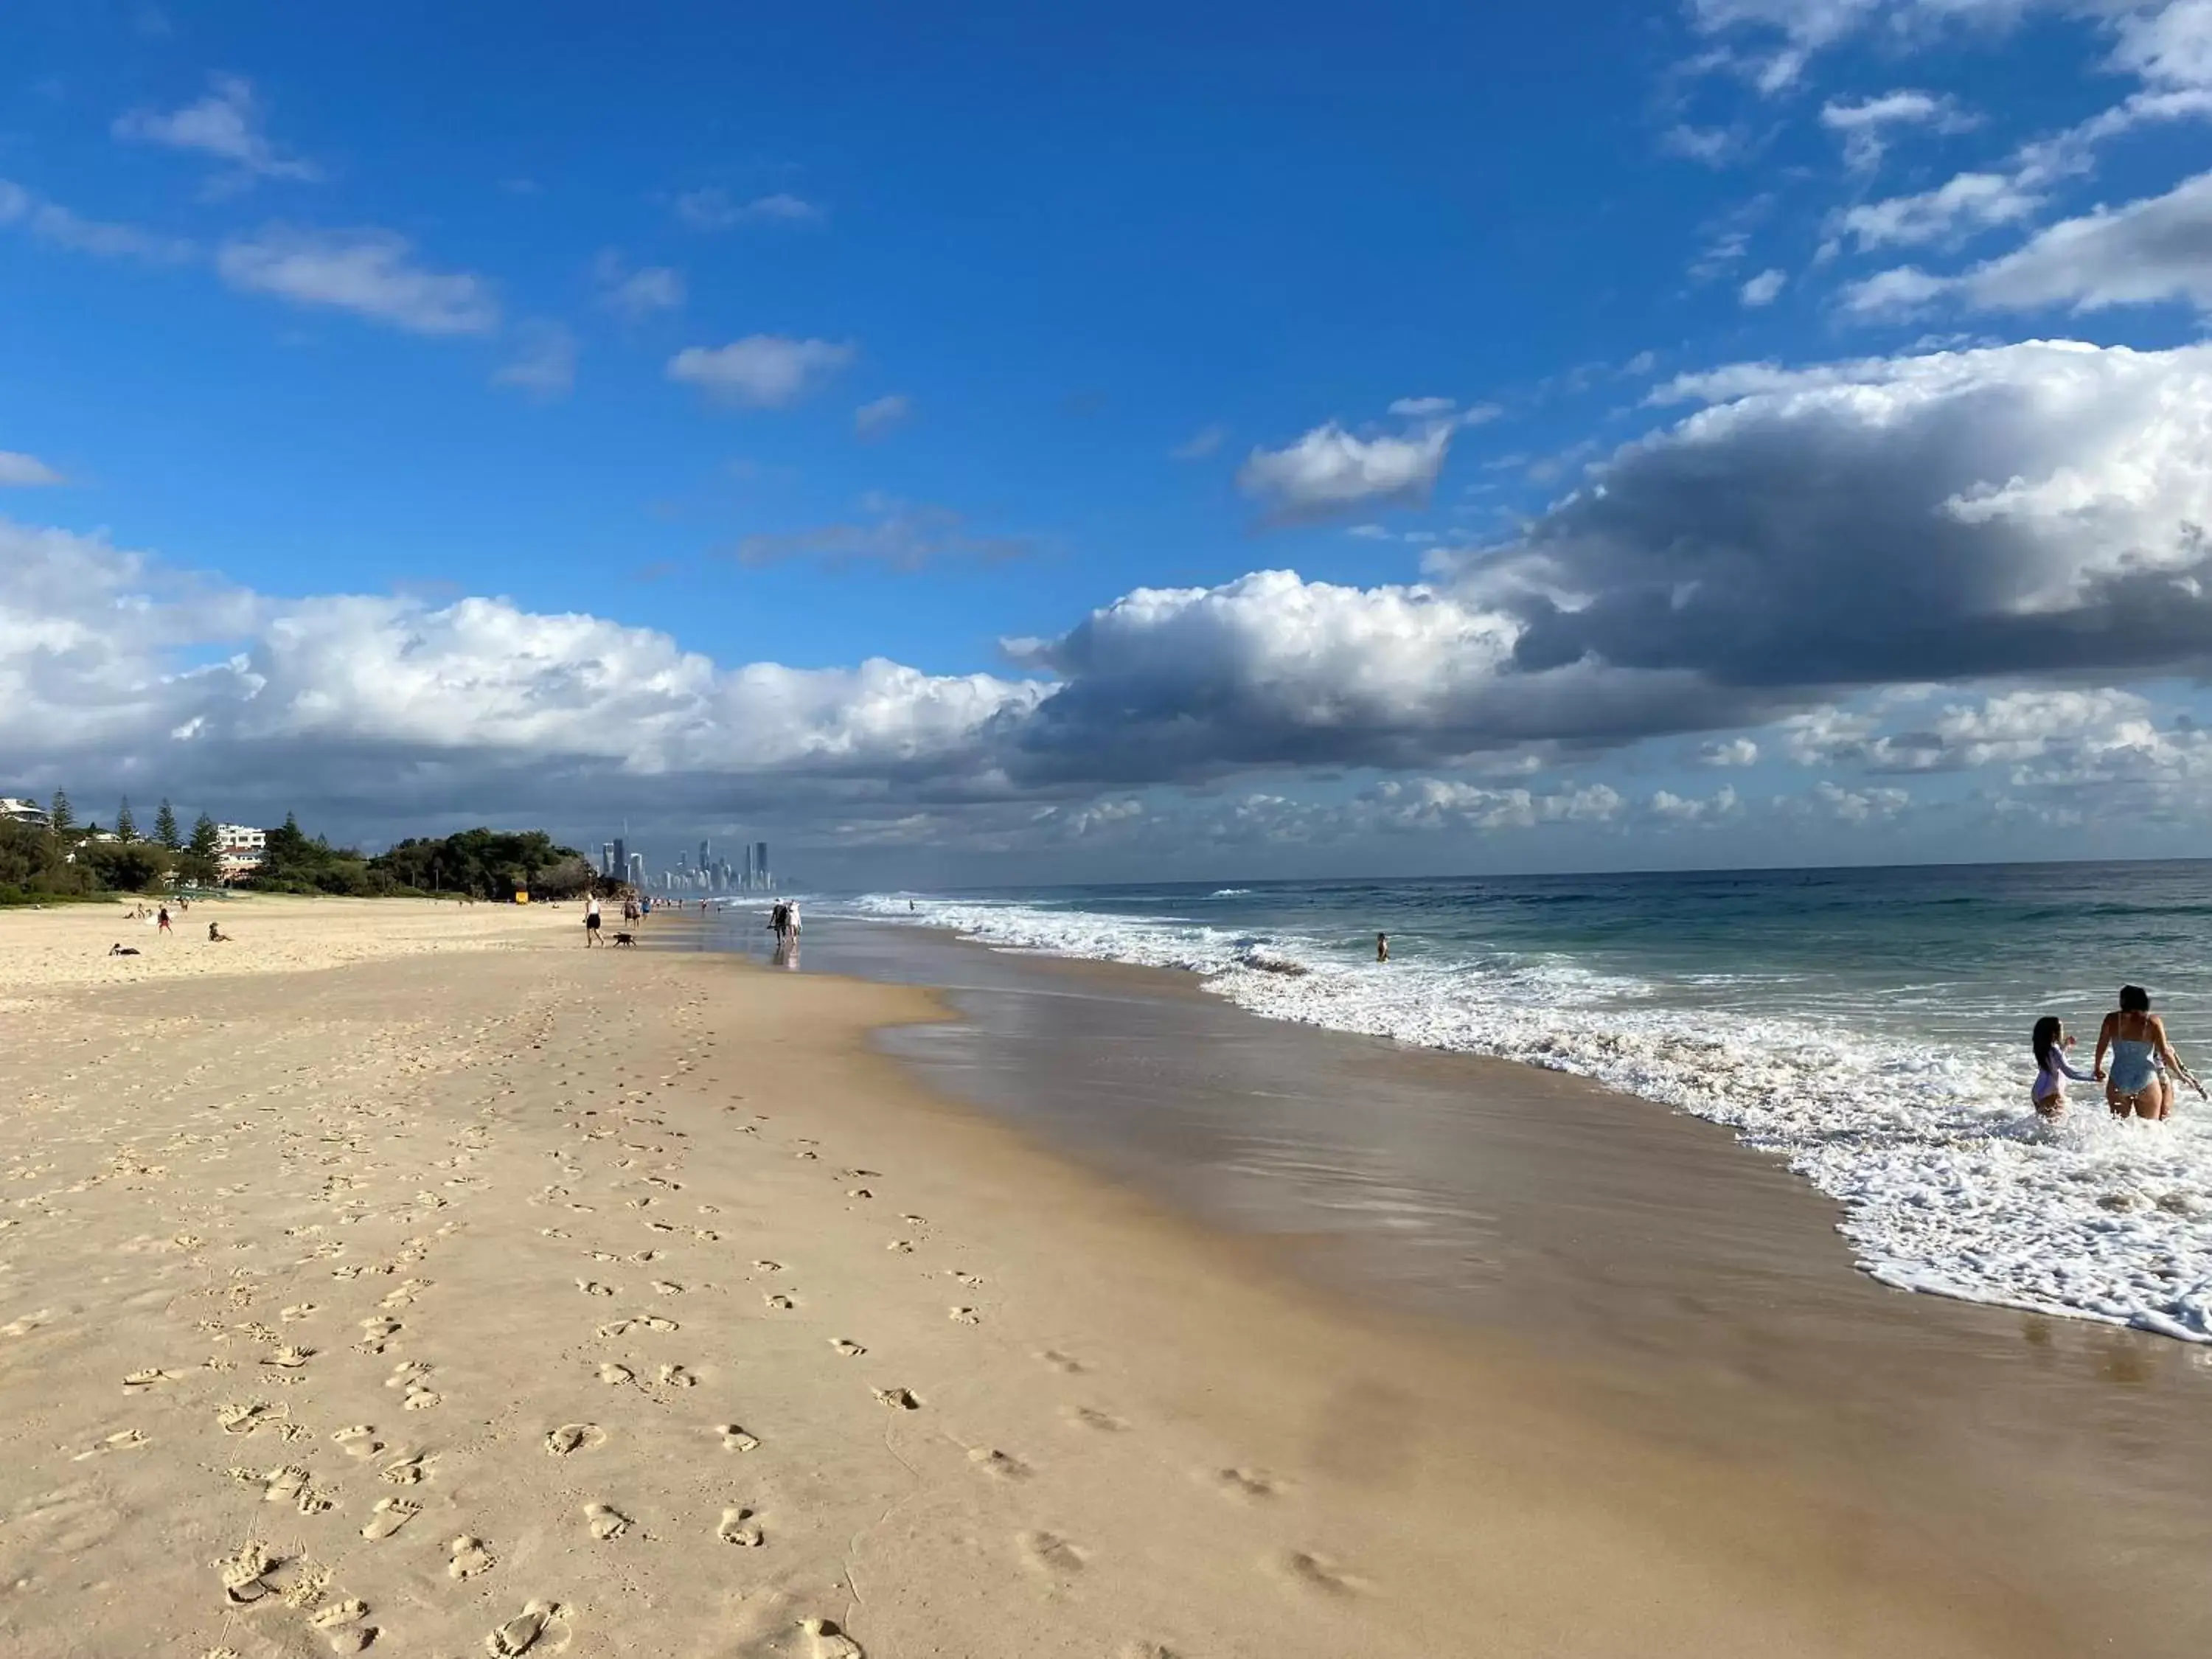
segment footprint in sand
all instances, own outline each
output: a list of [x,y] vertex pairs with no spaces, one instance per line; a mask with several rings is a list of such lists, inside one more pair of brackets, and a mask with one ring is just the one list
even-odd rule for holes
[[306,1319],[316,1311],[317,1305],[310,1301],[288,1306],[280,1310],[280,1318],[287,1322],[295,1322]]
[[226,1434],[248,1436],[262,1426],[282,1424],[288,1413],[287,1408],[272,1407],[264,1401],[228,1403],[217,1409],[218,1423]]
[[374,1428],[368,1425],[356,1425],[334,1431],[331,1438],[349,1455],[358,1458],[365,1458],[374,1455],[383,1449],[383,1443],[375,1439]]
[[1129,1425],[1126,1421],[1108,1413],[1088,1407],[1071,1407],[1066,1414],[1071,1423],[1101,1432],[1115,1433],[1126,1431]]
[[232,1470],[233,1476],[248,1483],[258,1482],[264,1486],[263,1501],[291,1504],[302,1516],[323,1513],[333,1507],[333,1501],[312,1487],[310,1472],[303,1468],[289,1466],[258,1474],[246,1470]]
[[158,1368],[149,1368],[133,1371],[125,1375],[123,1380],[125,1389],[141,1389],[182,1379],[187,1374]]
[[980,1316],[972,1306],[954,1306],[949,1310],[949,1317],[952,1322],[970,1325],[980,1323]]
[[1060,1351],[1048,1349],[1036,1355],[1041,1360],[1066,1374],[1073,1375],[1083,1374],[1087,1368],[1080,1360]]
[[866,1350],[862,1346],[848,1340],[840,1338],[832,1340],[830,1344],[836,1352],[845,1357],[857,1357],[866,1353]]
[[872,1199],[874,1194],[864,1186],[849,1189],[847,1195],[851,1199],[865,1200]]
[[778,1293],[764,1295],[763,1301],[769,1309],[778,1310],[790,1310],[796,1307],[795,1299],[788,1295]]
[[283,1563],[266,1545],[251,1540],[241,1546],[234,1554],[216,1562],[227,1604],[234,1607],[252,1606],[276,1591],[266,1577]]
[[426,1479],[430,1459],[422,1454],[403,1456],[386,1465],[380,1470],[380,1479],[392,1484],[407,1486],[419,1484]]
[[1308,1588],[1330,1595],[1347,1595],[1366,1589],[1366,1585],[1328,1558],[1311,1553],[1293,1552],[1280,1559],[1279,1567],[1292,1580]]
[[914,1248],[913,1243],[906,1239],[896,1239],[886,1243],[885,1249],[890,1252],[902,1254],[912,1254]]
[[1263,1471],[1240,1468],[1224,1468],[1213,1472],[1211,1477],[1215,1484],[1231,1495],[1250,1499],[1273,1498],[1281,1489],[1280,1481]]
[[261,1364],[294,1370],[304,1366],[315,1351],[310,1348],[285,1346],[278,1348],[260,1361]]
[[593,1424],[567,1424],[549,1431],[544,1437],[544,1445],[550,1454],[565,1456],[580,1449],[593,1449],[604,1444],[606,1437],[605,1431]]
[[376,1501],[371,1518],[361,1529],[361,1535],[365,1539],[378,1541],[390,1537],[421,1512],[421,1506],[403,1498],[388,1497]]
[[748,1452],[757,1449],[760,1443],[757,1437],[744,1430],[740,1425],[718,1425],[715,1431],[722,1435],[722,1449],[726,1451]]
[[380,1353],[390,1338],[397,1334],[402,1328],[398,1322],[386,1318],[373,1317],[361,1321],[362,1335],[357,1339],[357,1345],[373,1352]]
[[910,1411],[919,1409],[921,1401],[903,1387],[887,1389],[878,1389],[872,1390],[878,1401],[889,1408]]
[[783,1264],[773,1261],[763,1259],[756,1260],[752,1265],[757,1271],[767,1273],[775,1273],[783,1271]]
[[724,1542],[744,1547],[758,1547],[765,1541],[761,1528],[753,1521],[753,1510],[739,1507],[725,1508],[716,1534]]
[[369,1609],[358,1599],[337,1603],[310,1616],[310,1624],[324,1634],[328,1646],[336,1654],[358,1653],[369,1646],[378,1634],[377,1629],[362,1623]]
[[684,1293],[685,1287],[680,1284],[666,1280],[654,1280],[650,1287],[657,1293],[664,1295],[677,1295]]
[[449,1558],[447,1567],[448,1575],[456,1580],[465,1580],[488,1571],[496,1564],[496,1559],[481,1540],[466,1534],[453,1538],[448,1544]]
[[662,1386],[675,1388],[690,1388],[696,1385],[698,1378],[681,1364],[664,1364],[659,1368],[659,1379]]
[[587,1295],[603,1297],[612,1297],[616,1292],[615,1287],[595,1280],[579,1279],[575,1281],[578,1290]]
[[112,1452],[139,1449],[149,1443],[143,1434],[138,1430],[131,1429],[110,1433],[85,1450],[75,1455],[72,1461],[81,1462]]
[[1030,1467],[1019,1459],[998,1449],[980,1447],[969,1450],[969,1460],[985,1472],[997,1478],[1008,1480],[1025,1480],[1032,1472]]
[[514,1659],[534,1650],[541,1641],[550,1641],[556,1645],[565,1644],[567,1637],[566,1610],[558,1604],[533,1601],[527,1603],[521,1613],[501,1624],[485,1638],[485,1650],[496,1659]]
[[1064,1577],[1079,1573],[1086,1566],[1090,1553],[1064,1538],[1046,1531],[1033,1531],[1022,1534],[1017,1540],[1024,1563],[1034,1571]]
[[834,1621],[811,1618],[802,1621],[801,1628],[811,1639],[813,1659],[866,1659],[862,1648],[842,1632]]
[[631,1369],[619,1364],[610,1362],[601,1364],[598,1370],[599,1379],[603,1384],[617,1385],[628,1383],[635,1378]]
[[592,1535],[600,1541],[610,1541],[622,1536],[630,1526],[630,1518],[604,1504],[593,1503],[585,1505],[583,1512]]

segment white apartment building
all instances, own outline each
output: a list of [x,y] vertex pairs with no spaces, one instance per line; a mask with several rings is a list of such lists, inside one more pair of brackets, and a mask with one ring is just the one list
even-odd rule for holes
[[262,865],[265,855],[266,830],[258,828],[233,824],[217,825],[217,861],[220,881],[227,884]]
[[49,814],[33,800],[21,798],[0,797],[0,818],[21,823],[33,829],[45,829],[49,823]]

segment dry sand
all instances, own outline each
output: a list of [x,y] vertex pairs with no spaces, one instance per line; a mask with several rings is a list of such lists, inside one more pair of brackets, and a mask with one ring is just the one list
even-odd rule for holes
[[[15,1442],[0,1480],[0,1650],[13,1655],[508,1654],[1286,1659],[1366,1655],[2028,1656],[2083,1650],[2033,1583],[1967,1571],[1933,1537],[1759,1462],[1661,1444],[1582,1403],[1599,1395],[1554,1361],[1302,1291],[1249,1256],[927,1094],[866,1041],[871,1030],[939,1013],[922,993],[751,969],[711,955],[580,950],[577,912],[264,900],[196,908],[171,941],[92,911],[0,915],[0,1405]],[[101,957],[112,934],[149,954]]]

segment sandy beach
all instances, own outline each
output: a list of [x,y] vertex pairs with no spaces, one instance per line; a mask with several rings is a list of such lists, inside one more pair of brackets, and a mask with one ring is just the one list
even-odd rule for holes
[[[17,1444],[0,1486],[0,1649],[21,1656],[400,1654],[1087,1656],[1114,1659],[1368,1655],[2061,1655],[2192,1651],[2200,1634],[2160,1565],[2095,1606],[2054,1590],[2042,1559],[1962,1493],[1951,1510],[1914,1517],[1832,1461],[1779,1458],[1757,1427],[1692,1434],[1591,1358],[1309,1288],[1272,1249],[1212,1232],[927,1089],[870,1035],[946,1016],[927,991],[761,969],[707,952],[582,951],[574,911],[266,899],[196,908],[171,940],[90,908],[0,916],[0,1000],[11,1037],[0,1067],[0,1392]],[[112,936],[147,954],[106,958]]]

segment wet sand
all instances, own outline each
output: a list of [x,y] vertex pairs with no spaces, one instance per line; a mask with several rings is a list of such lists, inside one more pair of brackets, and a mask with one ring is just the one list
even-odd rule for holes
[[[1764,1300],[1795,1285],[1793,1259],[1746,1273],[1720,1239],[1668,1290],[1674,1185],[1736,1205],[1747,1238],[1820,1231],[1784,1176],[1655,1113],[1644,1222],[1608,1243],[1567,1193],[1518,1194],[1497,1230],[1536,1229],[1496,1282],[1637,1258],[1588,1305],[1687,1298],[1620,1346],[1498,1299],[1472,1319],[1385,1304],[1334,1238],[1212,1230],[1048,1146],[1056,1136],[951,1102],[877,1043],[885,1028],[950,1029],[927,994],[667,951],[583,951],[569,917],[310,908],[295,961],[71,984],[0,969],[12,1035],[0,1079],[0,1392],[17,1444],[0,1483],[0,1650],[13,1654],[293,1655],[336,1652],[884,1656],[1798,1655],[2175,1654],[2202,1647],[2202,1599],[2166,1566],[2201,1558],[2201,1534],[2133,1541],[2093,1505],[2055,1545],[2033,1511],[2091,1488],[2056,1486],[2027,1456],[2013,1486],[1931,1498],[1896,1474],[1961,1431],[1913,1404],[1972,1343],[1942,1335],[1915,1370],[1894,1343],[1793,1314],[1776,1340],[1822,1351],[1778,1374],[1742,1357]],[[2076,1332],[2028,1345],[2013,1325],[2011,1364],[1982,1361],[2001,1425],[2040,1399],[2094,1441],[2124,1400],[2145,1440],[2175,1433],[2203,1379],[2152,1356],[2129,1383],[2097,1378]],[[1259,1051],[1299,1058],[1304,1087],[1480,1095],[1498,1149],[1551,1102],[1525,1079],[1334,1041],[1308,1050],[1266,1027]],[[1218,1079],[1224,1038],[1146,1043],[1066,999],[1029,1024],[1060,1069],[1031,1076],[1036,1098],[1121,1085],[1073,1070],[1102,1033],[1170,1095]],[[15,961],[75,962],[76,919],[0,917]],[[1804,1274],[1905,1309],[1955,1310],[1867,1286],[1801,1239]],[[1838,1425],[1818,1455],[1793,1431],[1826,1410]],[[318,969],[308,942],[343,933],[349,961]],[[1175,1009],[1135,989],[1115,1008]]]

